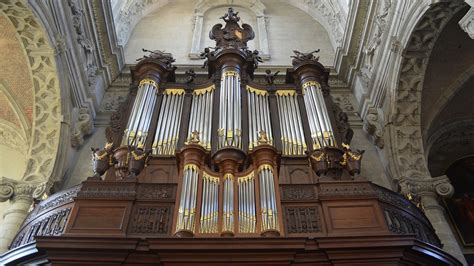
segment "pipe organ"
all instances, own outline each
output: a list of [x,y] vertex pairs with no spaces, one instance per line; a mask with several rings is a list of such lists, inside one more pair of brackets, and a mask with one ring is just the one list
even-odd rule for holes
[[[246,42],[254,37],[250,26],[240,27],[238,19],[229,12],[224,29],[220,23],[211,29],[210,37],[216,40],[216,50],[207,49],[204,53],[209,80],[195,84],[194,77],[189,75],[186,83],[176,82],[172,56],[158,50],[143,58],[132,70],[132,77],[137,96],[131,98],[131,105],[127,122],[122,131],[120,154],[114,152],[111,161],[116,161],[115,180],[127,180],[127,171],[133,173],[129,178],[140,178],[140,171],[148,167],[145,175],[149,176],[162,165],[176,164],[176,171],[168,167],[159,173],[176,173],[177,192],[173,221],[173,234],[183,237],[196,236],[228,236],[251,235],[280,236],[285,233],[282,228],[283,214],[280,197],[280,184],[296,182],[285,173],[291,171],[291,165],[303,165],[308,168],[308,160],[318,176],[327,176],[341,174],[333,167],[342,166],[350,168],[349,173],[357,173],[357,161],[362,155],[341,151],[335,118],[331,111],[331,100],[322,88],[327,88],[328,72],[313,54],[296,52],[292,62],[293,67],[287,69],[285,84],[273,84],[274,75],[264,84],[255,82],[253,78],[255,68],[261,60],[256,51],[249,51]],[[96,159],[107,156],[107,150]],[[169,178],[158,182],[170,182]]]
[[266,70],[265,81],[254,73],[261,60],[258,51],[248,51],[247,42],[255,37],[251,25],[239,24],[240,19],[231,8],[222,18],[226,25],[216,24],[208,35],[216,42],[215,48],[208,48],[202,53],[208,73],[195,80],[196,72],[189,70],[177,77],[173,56],[160,50],[150,51],[131,68],[132,81],[130,97],[111,118],[110,126],[106,131],[107,143],[103,149],[93,149],[93,175],[72,190],[64,191],[37,205],[23,224],[12,245],[11,254],[0,256],[0,260],[17,260],[6,265],[41,264],[97,264],[97,257],[102,264],[189,265],[196,263],[225,264],[320,264],[330,265],[353,263],[363,265],[379,265],[381,261],[396,265],[400,264],[461,265],[440,250],[441,244],[423,212],[401,195],[356,176],[360,173],[363,151],[351,150],[349,143],[353,133],[347,122],[347,115],[333,105],[328,88],[329,71],[322,66],[314,54],[296,51],[283,80],[274,85],[276,73]]
[[[277,236],[282,234],[282,212],[280,204],[279,176],[280,160],[297,161],[307,164],[308,154],[327,148],[338,148],[339,142],[333,129],[334,119],[328,110],[327,97],[322,91],[321,83],[327,84],[328,73],[311,53],[298,53],[293,60],[293,68],[287,70],[286,83],[277,85],[270,82],[261,85],[253,80],[253,73],[259,62],[258,52],[249,51],[245,43],[254,35],[250,26],[242,28],[231,18],[223,29],[215,26],[209,35],[216,40],[216,50],[204,52],[210,80],[197,85],[191,78],[186,84],[176,83],[172,56],[156,50],[142,59],[132,71],[134,82],[139,85],[121,143],[134,147],[142,146],[152,151],[147,160],[148,164],[175,157],[178,161],[178,197],[174,222],[174,233],[179,236],[220,235],[230,236],[256,234]],[[123,179],[127,164],[122,163],[119,170]],[[225,32],[235,34],[235,41],[223,36]],[[327,172],[324,167],[318,174]]]

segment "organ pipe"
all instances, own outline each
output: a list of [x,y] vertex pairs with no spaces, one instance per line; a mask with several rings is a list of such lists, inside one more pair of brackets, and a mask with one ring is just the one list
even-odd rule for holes
[[275,187],[274,183],[273,168],[270,164],[264,164],[258,167],[258,172],[260,189],[260,193],[261,215],[262,221],[261,225],[262,232],[269,231],[279,231],[278,212],[277,208]]
[[163,102],[160,109],[160,113],[158,119],[157,128],[152,147],[153,154],[158,155],[174,155],[178,140],[184,99],[184,89],[166,89],[163,94]]
[[249,150],[251,150],[258,145],[258,140],[259,132],[263,131],[267,133],[269,145],[273,145],[273,136],[271,128],[269,107],[268,98],[268,92],[264,90],[257,89],[247,86],[247,90],[249,99],[248,110],[249,132]]
[[308,81],[303,84],[304,101],[306,106],[311,134],[312,144],[314,149],[319,149],[328,146],[335,146],[336,144],[333,131],[324,99],[322,92],[321,87],[319,83],[315,81]]
[[200,222],[200,233],[218,233],[218,205],[219,177],[212,176],[204,171],[203,176],[201,213]]
[[277,96],[277,102],[279,114],[283,155],[304,155],[307,147],[306,147],[303,130],[301,116],[299,109],[296,92],[293,90],[279,90],[276,92]]
[[225,232],[229,232],[233,233],[234,231],[234,194],[233,183],[234,177],[232,174],[228,173],[224,175],[224,179],[223,204],[223,216],[222,231]]
[[137,95],[133,104],[132,109],[122,140],[122,145],[144,146],[147,136],[157,98],[158,84],[151,79],[142,79],[139,84]]
[[234,147],[241,148],[241,104],[240,81],[240,76],[237,71],[229,70],[223,72],[221,79],[220,100],[220,109],[218,133],[219,139],[218,144],[218,148],[229,147]]
[[255,189],[254,174],[253,172],[248,175],[243,177],[238,177],[238,197],[239,205],[239,233],[256,233],[256,214]]
[[183,231],[194,232],[195,228],[195,214],[197,198],[197,184],[198,180],[199,170],[198,166],[194,164],[188,164],[184,166],[180,200],[179,204],[177,221],[176,228],[176,232]]
[[199,134],[200,140],[199,144],[208,150],[212,149],[211,148],[211,131],[212,115],[213,97],[215,86],[211,86],[207,88],[194,90],[193,95],[193,99],[191,109],[191,117],[189,122],[188,133],[189,138],[191,138],[192,132],[197,131]]

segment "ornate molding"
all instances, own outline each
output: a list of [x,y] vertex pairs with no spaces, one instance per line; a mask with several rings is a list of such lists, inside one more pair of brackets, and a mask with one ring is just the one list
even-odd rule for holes
[[11,22],[16,29],[22,45],[26,52],[30,66],[31,75],[34,81],[34,94],[35,104],[34,125],[31,144],[29,151],[29,156],[28,167],[22,180],[29,181],[35,181],[40,183],[47,182],[45,187],[50,188],[56,179],[51,177],[59,145],[61,121],[61,103],[59,83],[55,62],[55,51],[48,42],[47,36],[31,10],[27,5],[26,1],[22,0],[8,0],[0,2],[0,10]]
[[11,200],[15,201],[19,200],[26,201],[31,201],[36,198],[40,197],[45,191],[46,183],[27,183],[11,179],[4,177],[0,177],[0,202]]
[[440,196],[444,198],[448,198],[452,196],[454,192],[454,188],[451,184],[449,178],[445,175],[441,176],[427,179],[409,178],[405,178],[401,179],[399,183],[402,191],[407,192],[411,192],[415,194],[419,194],[421,196],[427,193],[435,193]]

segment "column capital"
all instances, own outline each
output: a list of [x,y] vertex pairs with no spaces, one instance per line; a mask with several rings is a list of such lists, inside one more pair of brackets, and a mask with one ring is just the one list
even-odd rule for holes
[[417,194],[421,196],[424,194],[435,194],[440,196],[444,198],[450,198],[454,192],[454,188],[451,183],[449,179],[446,175],[444,175],[437,177],[430,177],[425,179],[413,178],[402,178],[399,183],[401,187],[402,193],[409,193],[409,192]]
[[22,200],[31,201],[35,198],[40,197],[45,191],[46,187],[46,183],[37,182],[33,182],[29,183],[29,182],[18,181],[4,177],[0,177],[0,202],[11,200],[15,201],[18,200]]

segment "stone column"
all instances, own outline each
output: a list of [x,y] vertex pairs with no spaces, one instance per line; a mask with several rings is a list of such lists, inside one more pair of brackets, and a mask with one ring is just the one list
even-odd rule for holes
[[20,183],[15,181],[7,180],[10,182],[5,182],[5,178],[1,178],[3,182],[0,182],[0,201],[10,200],[8,209],[3,214],[3,222],[0,226],[0,254],[6,252],[12,241],[26,217],[35,197],[44,190],[44,186],[39,184],[31,183]]
[[443,245],[443,250],[449,253],[458,259],[463,265],[467,265],[467,263],[457,240],[449,224],[446,211],[440,201],[443,198],[448,198],[452,196],[454,192],[454,189],[448,177],[444,175],[439,177],[419,180],[417,179],[403,179],[400,183],[402,189],[402,193],[413,193],[421,197],[422,206],[423,204],[425,214],[431,223]]

